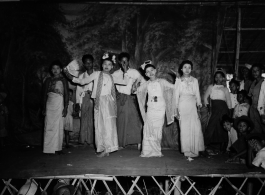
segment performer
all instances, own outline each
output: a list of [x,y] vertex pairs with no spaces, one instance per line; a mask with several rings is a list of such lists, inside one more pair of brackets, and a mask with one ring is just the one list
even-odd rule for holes
[[198,80],[190,75],[193,68],[193,64],[190,60],[185,60],[179,65],[179,70],[181,77],[176,79],[176,93],[176,97],[177,105],[179,113],[180,134],[181,146],[181,150],[188,159],[188,160],[192,160],[191,156],[192,157],[197,157],[200,151],[204,151],[204,142],[203,137],[200,120],[200,108],[202,107],[199,89]]
[[[167,124],[174,122],[174,117],[177,115],[175,89],[175,86],[163,79],[156,78],[156,68],[151,63],[151,61],[147,61],[149,62],[143,64],[142,68],[143,68],[146,75],[149,79],[147,82],[137,88],[137,96],[140,109],[141,113],[144,123],[143,136],[141,157],[159,157],[163,156],[161,152],[161,146],[162,132],[165,116],[166,113]],[[148,94],[147,113],[145,110],[147,94]]]
[[[232,106],[230,94],[228,88],[224,86],[224,82],[226,78],[226,74],[225,73],[222,69],[219,69],[215,72],[214,77],[214,83],[213,85],[209,85],[204,96],[204,99],[205,105],[208,109],[208,112],[211,112],[211,117],[210,117],[208,125],[204,134],[204,140],[205,144],[208,148],[207,147],[207,152],[211,155],[215,155],[215,151],[212,151],[212,149],[209,149],[210,144],[219,144],[220,146],[220,151],[226,150],[226,148],[228,140],[228,136],[227,132],[224,131],[222,126],[221,123],[223,115],[227,114],[227,115],[231,116],[230,111],[230,110]],[[210,105],[207,98],[210,97],[211,103],[210,101]]]
[[145,81],[141,74],[137,70],[130,68],[129,63],[130,59],[130,55],[123,52],[119,54],[118,58],[121,68],[113,73],[114,76],[119,78],[128,80],[127,86],[116,86],[118,92],[117,99],[117,127],[119,146],[124,147],[130,144],[138,144],[138,149],[140,149],[140,144],[142,140],[142,122],[140,117],[140,113],[138,109],[138,105],[136,105],[136,97],[133,93],[131,95],[132,85],[136,85],[143,84]]
[[57,152],[58,154],[62,154],[63,137],[64,133],[64,117],[66,116],[68,107],[69,100],[68,85],[67,80],[63,77],[61,73],[62,69],[62,64],[58,61],[52,62],[52,64],[50,69],[52,73],[52,77],[46,78],[44,85],[44,89],[43,114],[45,115],[44,138],[44,145],[43,152],[50,154]]
[[[93,145],[94,143],[94,124],[93,113],[94,105],[92,97],[91,99],[91,95],[93,88],[93,82],[90,82],[90,83],[83,86],[79,85],[77,85],[76,94],[76,112],[79,112],[81,108],[80,123],[79,143],[81,144],[85,144]],[[88,54],[87,54],[82,57],[83,67],[85,68],[85,72],[80,75],[79,74],[79,79],[84,79],[90,76],[93,72],[93,65],[94,59],[92,55]]]
[[113,67],[114,63],[116,62],[115,55],[111,55],[110,53],[105,53],[102,58],[102,65],[103,71],[97,71],[93,72],[90,76],[82,79],[78,78],[73,78],[65,68],[66,76],[71,79],[74,83],[78,83],[84,85],[94,81],[94,85],[91,97],[95,100],[94,110],[95,128],[95,142],[98,154],[97,157],[102,157],[109,156],[109,153],[113,152],[118,150],[118,144],[116,122],[117,112],[116,99],[116,95],[114,83],[126,85],[127,82],[116,77],[111,75],[110,72]]

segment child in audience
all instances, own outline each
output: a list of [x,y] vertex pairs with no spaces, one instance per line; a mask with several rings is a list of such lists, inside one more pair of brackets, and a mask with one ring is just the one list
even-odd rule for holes
[[228,133],[228,142],[227,149],[225,150],[230,151],[230,149],[229,149],[231,146],[238,138],[237,132],[233,127],[234,120],[230,117],[228,115],[224,115],[222,118],[222,123],[224,128]]
[[256,151],[256,155],[253,161],[252,160],[252,164],[258,167],[260,167],[260,166],[265,169],[265,141],[263,137],[259,136],[258,136],[254,138],[252,138],[252,139],[248,141],[249,146],[254,150],[255,153]]
[[240,83],[234,79],[232,79],[229,83],[230,94],[232,106],[232,108],[233,110],[238,103],[237,98],[237,93],[239,89]]
[[65,140],[65,145],[66,143],[65,147],[68,148],[70,147],[69,142],[70,136],[70,132],[74,131],[73,130],[73,107],[74,103],[72,102],[73,92],[72,90],[69,90],[69,101],[67,114],[65,118],[64,119],[64,124]]
[[237,93],[237,99],[238,103],[234,109],[233,116],[234,120],[235,119],[242,116],[248,116],[248,114],[250,106],[247,100],[246,100],[248,96],[247,97],[247,92],[244,90],[242,90]]
[[246,116],[241,116],[236,119],[234,124],[236,128],[238,135],[238,139],[230,146],[231,151],[235,153],[232,158],[227,160],[226,162],[231,163],[241,163],[245,162],[245,159],[248,148],[248,144],[247,141],[251,136],[251,134],[250,134],[254,127],[254,125],[250,118]]

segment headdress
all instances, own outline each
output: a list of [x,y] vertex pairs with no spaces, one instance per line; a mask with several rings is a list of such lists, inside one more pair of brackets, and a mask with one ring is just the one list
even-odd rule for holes
[[108,53],[110,52],[105,52],[102,57],[102,61],[107,60],[114,62],[112,63],[115,64],[116,64],[116,55],[114,54]]
[[153,65],[151,60],[148,60],[144,62],[141,66],[142,69],[145,70],[146,65]]

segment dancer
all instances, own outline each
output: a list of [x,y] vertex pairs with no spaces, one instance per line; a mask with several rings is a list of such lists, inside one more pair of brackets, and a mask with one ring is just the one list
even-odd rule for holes
[[116,99],[116,95],[114,83],[126,85],[128,83],[124,80],[120,80],[114,76],[111,75],[110,72],[116,62],[115,55],[111,55],[110,53],[105,53],[102,58],[102,65],[103,71],[97,71],[93,72],[90,76],[82,79],[78,78],[73,78],[66,69],[64,69],[67,76],[69,78],[75,83],[78,83],[82,85],[87,84],[94,81],[94,85],[91,97],[95,100],[94,110],[95,130],[95,142],[97,150],[97,157],[102,157],[109,156],[109,153],[113,152],[118,150],[118,144],[116,122],[117,112]]
[[63,77],[61,73],[62,69],[62,64],[58,61],[56,61],[51,64],[51,69],[52,77],[46,78],[44,85],[44,89],[43,114],[45,115],[44,138],[44,144],[43,153],[54,154],[55,152],[59,154],[63,154],[62,149],[63,142],[64,126],[64,117],[66,116],[68,107],[69,99],[68,85],[67,80]]
[[[91,95],[93,87],[93,82],[90,83],[82,86],[81,85],[77,85],[76,94],[76,110],[77,112],[81,111],[80,120],[80,130],[78,143],[82,144],[94,145],[94,129],[93,110],[94,104]],[[85,68],[85,72],[80,75],[79,74],[79,79],[87,78],[88,77],[92,74],[93,70],[93,65],[94,59],[92,55],[88,54],[87,54],[82,57],[83,67]]]
[[176,98],[179,115],[180,132],[181,150],[188,159],[191,160],[193,159],[190,157],[197,157],[200,151],[204,151],[204,143],[200,119],[200,108],[202,107],[199,89],[198,80],[190,75],[193,68],[193,64],[190,60],[186,60],[181,63],[179,67],[179,72],[182,78],[177,78],[176,83],[178,83],[176,89]]
[[[209,148],[210,144],[218,144],[220,147],[219,151],[225,151],[227,146],[228,138],[227,132],[224,131],[222,126],[221,123],[223,115],[227,114],[227,115],[231,116],[230,112],[231,106],[231,101],[230,94],[228,88],[223,85],[223,83],[226,79],[226,75],[222,69],[219,69],[215,72],[214,77],[214,84],[208,87],[204,96],[204,101],[205,105],[208,109],[208,112],[211,112],[211,117],[210,117],[208,125],[204,134],[204,140],[205,144],[207,147],[207,152],[211,155],[217,154],[213,150]],[[208,97],[210,97],[210,104],[208,101]]]
[[133,94],[131,94],[132,85],[144,84],[145,80],[142,76],[137,70],[130,68],[129,64],[130,56],[128,53],[119,53],[118,59],[120,63],[121,68],[113,73],[114,76],[123,79],[123,78],[128,80],[128,84],[125,86],[116,86],[119,95],[117,95],[117,129],[119,145],[122,148],[130,144],[137,144],[139,150],[142,139],[142,122],[140,116],[140,112],[136,103],[136,96]]
[[[163,156],[161,152],[161,146],[162,132],[165,116],[166,113],[167,124],[171,124],[174,120],[174,117],[177,115],[175,89],[175,86],[164,79],[160,79],[156,77],[156,69],[154,65],[153,66],[150,60],[145,63],[141,66],[144,70],[145,74],[149,79],[147,82],[137,88],[137,96],[140,109],[141,113],[144,123],[143,136],[141,157],[159,157]],[[148,94],[147,113],[145,110],[147,94]]]

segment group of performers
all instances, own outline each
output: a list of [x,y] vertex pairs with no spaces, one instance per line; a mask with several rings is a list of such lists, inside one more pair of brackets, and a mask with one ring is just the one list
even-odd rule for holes
[[[137,144],[139,151],[141,148],[141,157],[162,157],[161,148],[162,132],[165,119],[168,125],[174,122],[175,118],[178,120],[180,129],[180,141],[181,151],[188,160],[192,160],[193,157],[198,157],[201,152],[212,143],[227,143],[227,133],[221,124],[222,116],[227,114],[231,115],[231,98],[229,90],[224,84],[226,80],[226,76],[223,70],[216,70],[213,84],[209,86],[204,96],[204,102],[206,106],[211,114],[207,127],[204,133],[202,132],[200,110],[202,106],[199,88],[198,80],[191,75],[193,68],[193,63],[188,60],[184,60],[179,66],[179,75],[177,72],[174,85],[163,78],[157,78],[157,70],[150,60],[146,62],[141,66],[145,75],[148,79],[147,82],[144,78],[137,70],[130,67],[130,54],[122,52],[118,57],[110,53],[106,53],[102,56],[101,61],[102,71],[93,71],[93,65],[94,59],[92,55],[84,55],[82,59],[83,65],[86,71],[78,77],[72,76],[67,69],[63,69],[59,63],[54,63],[51,67],[52,77],[47,79],[45,83],[44,113],[46,116],[45,120],[44,139],[44,153],[59,153],[62,151],[63,133],[63,118],[66,117],[69,97],[67,82],[66,78],[61,75],[63,70],[66,76],[74,83],[78,84],[76,102],[81,106],[76,106],[81,112],[80,143],[96,144],[97,157],[102,157],[109,156],[109,154],[131,144]],[[110,72],[116,63],[117,60],[120,65],[120,69],[111,74]],[[250,85],[250,93],[255,91],[255,86]],[[253,103],[255,107],[255,98],[253,94]],[[245,80],[245,87],[247,87],[247,80]]]
[[[200,95],[198,83],[197,79],[190,75],[193,68],[192,62],[187,60],[182,62],[179,68],[180,72],[180,76],[176,77],[175,84],[170,83],[166,80],[161,78],[157,78],[157,70],[150,60],[145,62],[142,66],[144,73],[149,80],[146,81],[139,71],[130,67],[130,54],[122,52],[118,57],[109,53],[105,53],[101,60],[102,71],[93,71],[93,65],[94,59],[92,55],[87,55],[83,56],[82,61],[86,71],[78,77],[73,77],[67,69],[63,69],[59,63],[54,63],[51,67],[52,77],[45,81],[45,98],[43,103],[45,118],[44,141],[44,153],[59,153],[62,151],[63,131],[63,119],[66,115],[68,105],[69,95],[67,87],[67,80],[61,74],[63,70],[65,75],[73,82],[78,84],[77,91],[77,103],[79,103],[81,112],[81,118],[80,137],[79,142],[91,144],[95,143],[98,157],[102,157],[107,156],[111,153],[131,144],[137,144],[139,151],[141,148],[141,157],[159,157],[163,156],[161,152],[162,129],[166,118],[166,123],[171,124],[174,120],[175,116],[179,121],[181,132],[181,150],[186,157],[194,157],[198,156],[200,151],[204,151],[204,141],[198,112],[202,105]],[[116,63],[118,59],[121,68],[110,75],[110,72]]]

